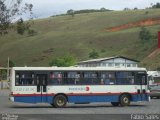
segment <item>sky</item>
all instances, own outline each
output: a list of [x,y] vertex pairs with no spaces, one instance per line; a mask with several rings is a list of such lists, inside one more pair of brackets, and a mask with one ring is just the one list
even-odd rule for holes
[[127,7],[132,9],[136,7],[139,9],[143,9],[150,6],[152,2],[154,5],[155,3],[160,2],[160,0],[25,0],[23,1],[29,3],[33,4],[33,9],[34,17],[39,18],[43,18],[58,14],[66,13],[67,10],[71,9],[75,10],[88,9],[99,9],[103,7],[107,9],[116,10],[122,10]]

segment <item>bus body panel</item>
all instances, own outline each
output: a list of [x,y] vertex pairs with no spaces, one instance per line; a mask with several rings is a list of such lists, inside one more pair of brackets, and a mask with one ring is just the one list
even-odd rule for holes
[[[148,101],[148,97],[147,93],[142,95],[137,93],[137,89],[141,89],[139,85],[92,85],[82,85],[84,86],[47,86],[47,93],[45,94],[40,94],[36,93],[36,87],[34,86],[26,87],[28,86],[16,86],[13,91],[14,101],[17,102],[34,103],[38,103],[43,102],[52,103],[54,99],[54,96],[58,94],[65,94],[68,98],[68,102],[72,103],[77,102],[83,103],[84,102],[118,102],[119,100],[119,96],[122,94],[127,93],[131,95],[132,97],[131,101],[135,101],[133,102],[140,101]],[[142,87],[145,88],[145,86]]]
[[[95,70],[104,71],[108,71],[112,70],[113,71],[117,71],[116,67],[111,69],[109,68],[82,68],[69,68],[71,67],[65,68],[59,68],[49,67],[41,68],[43,67],[38,68],[34,67],[17,67],[12,69],[11,84],[11,95],[10,99],[15,102],[34,103],[42,103],[40,102],[47,103],[53,103],[54,99],[57,94],[64,94],[67,96],[69,104],[70,103],[76,103],[105,102],[118,102],[119,100],[120,95],[126,93],[131,95],[131,101],[137,102],[138,101],[149,101],[149,98],[147,85],[97,85],[46,85],[46,90],[44,93],[43,91],[37,92],[37,86],[16,86],[15,79],[15,72],[16,70],[23,71],[33,71],[38,70],[53,71],[62,70],[66,71],[81,70],[81,71],[86,70],[90,71],[89,70],[93,71]],[[141,69],[137,68],[133,69],[127,69],[123,68],[122,70],[125,71],[129,71],[127,70],[134,71],[139,71],[146,72],[145,69]],[[140,90],[140,93],[138,93],[138,90]],[[121,69],[118,68],[119,72]],[[144,89],[146,91],[143,93]],[[41,85],[41,89],[43,89],[42,87]]]

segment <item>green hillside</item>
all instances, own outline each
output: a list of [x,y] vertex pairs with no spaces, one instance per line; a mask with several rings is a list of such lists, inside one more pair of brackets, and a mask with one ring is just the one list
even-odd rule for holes
[[[148,18],[156,18],[160,16],[160,9],[151,9],[149,10],[122,11],[103,12],[99,13],[77,14],[73,17],[68,15],[64,16],[51,17],[46,19],[35,20],[32,26],[32,28],[38,33],[34,36],[22,35],[17,35],[16,32],[12,31],[6,36],[0,36],[0,65],[5,65],[7,60],[8,55],[16,64],[16,66],[25,66],[23,65],[32,66],[47,66],[50,60],[55,57],[63,56],[66,54],[70,54],[75,56],[79,61],[89,59],[89,53],[94,49],[100,53],[100,57],[107,57],[120,55],[139,60],[141,61],[140,65],[144,67],[150,68],[154,69],[160,66],[160,54],[151,59],[146,57],[157,47],[157,39],[153,39],[144,43],[142,43],[138,36],[141,27],[136,27],[115,32],[106,32],[105,29],[108,28],[120,25],[147,19]],[[160,25],[158,25],[145,27],[151,31],[152,35],[156,35],[158,30],[160,30]],[[145,12],[148,11],[148,14]]]

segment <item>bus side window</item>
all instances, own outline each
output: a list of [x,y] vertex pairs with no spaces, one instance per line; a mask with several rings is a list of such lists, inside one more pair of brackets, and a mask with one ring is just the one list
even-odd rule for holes
[[107,72],[102,72],[101,75],[101,83],[103,79],[103,83],[106,85],[113,84],[115,84],[115,72],[111,72],[105,71]]
[[36,78],[36,82],[38,86],[40,84],[39,77],[38,75]]
[[72,85],[76,84],[75,80],[76,78],[76,72],[67,72],[67,78],[68,84]]
[[75,84],[80,84],[80,76],[81,76],[80,72],[76,72],[75,79]]
[[106,85],[110,83],[106,81],[110,81],[109,80],[106,75],[106,72],[101,72],[101,77],[100,75],[101,81],[100,79],[100,84],[105,84]]
[[69,84],[68,83],[67,76],[67,72],[63,72],[63,74],[62,83],[65,85]]
[[35,85],[35,76],[33,72],[31,75],[31,79],[30,83],[31,85]]
[[115,84],[115,73],[114,72],[110,72],[108,75],[109,81],[110,83],[108,84]]
[[67,72],[67,84],[75,85],[80,84],[80,81],[81,73],[76,71],[74,72]]
[[62,73],[60,71],[57,76],[58,80],[58,84],[62,84]]
[[17,72],[16,76],[15,80],[16,79],[15,83],[17,84],[15,85],[21,85],[20,78],[20,74],[18,73]]
[[92,71],[86,71],[85,73],[85,71],[81,73],[81,77],[79,85],[80,84],[87,85],[91,85],[100,84],[99,81],[100,83],[100,79],[98,82],[99,77],[98,79],[98,72]]
[[116,74],[117,84],[122,85],[131,85],[135,84],[135,73],[133,72],[126,72],[122,71],[120,72],[116,72]]
[[147,84],[146,75],[143,75],[142,78],[142,85],[146,85]]
[[22,85],[23,85],[27,84],[25,83],[26,79],[25,81],[25,75],[23,74],[21,74],[21,79]]
[[51,85],[60,85],[65,81],[61,81],[65,79],[63,79],[63,72],[55,71],[53,72],[48,73],[51,75],[49,75],[48,84]]
[[16,86],[20,86],[33,85],[35,84],[34,79],[34,74],[30,72],[26,72],[25,70],[25,72],[21,71],[19,73],[18,71],[15,75],[15,84]]
[[137,73],[136,75],[135,84],[142,85],[146,85],[147,83],[147,75],[145,74],[141,74]]

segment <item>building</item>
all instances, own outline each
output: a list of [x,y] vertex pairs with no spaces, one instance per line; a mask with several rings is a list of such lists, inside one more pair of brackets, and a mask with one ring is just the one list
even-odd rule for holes
[[80,67],[138,67],[138,63],[139,61],[132,59],[121,56],[117,56],[113,57],[103,58],[97,59],[93,59],[85,61],[83,61],[79,62],[77,66]]
[[149,85],[156,84],[160,84],[160,71],[148,71],[147,73],[148,75]]

